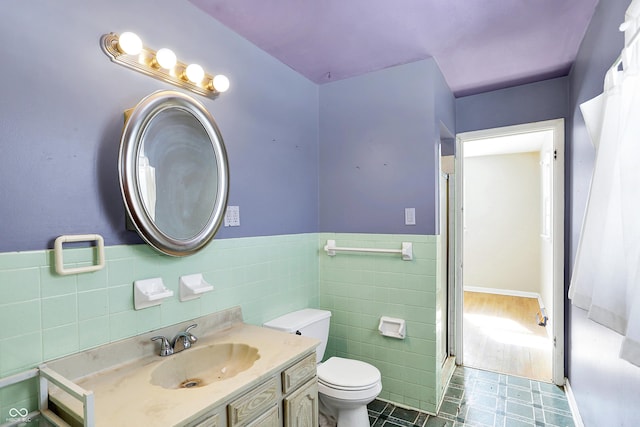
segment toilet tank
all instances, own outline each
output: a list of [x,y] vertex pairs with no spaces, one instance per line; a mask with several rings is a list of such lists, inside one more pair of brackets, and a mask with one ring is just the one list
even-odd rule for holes
[[320,340],[320,344],[316,350],[317,363],[321,362],[325,352],[328,339],[331,311],[308,308],[286,314],[270,321],[266,322],[263,326],[269,328],[300,335],[312,337]]

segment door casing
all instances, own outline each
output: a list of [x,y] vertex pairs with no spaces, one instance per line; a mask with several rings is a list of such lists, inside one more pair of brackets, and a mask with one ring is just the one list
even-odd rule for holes
[[456,357],[456,364],[463,365],[463,236],[463,209],[464,143],[468,141],[550,130],[553,132],[553,140],[554,158],[552,171],[553,187],[553,218],[552,222],[553,232],[553,315],[554,320],[553,325],[552,380],[554,384],[565,385],[564,356],[564,310],[565,306],[564,277],[564,249],[565,245],[564,222],[565,218],[564,183],[564,119],[551,120],[470,132],[458,134],[456,138],[455,173],[455,223],[455,282],[453,295],[454,315],[449,325],[453,332],[453,351]]

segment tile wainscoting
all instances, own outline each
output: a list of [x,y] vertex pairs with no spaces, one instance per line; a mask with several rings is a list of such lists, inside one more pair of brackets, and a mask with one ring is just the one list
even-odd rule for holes
[[[386,235],[331,233],[320,233],[319,238],[320,307],[332,311],[330,337],[325,358],[333,355],[361,360],[373,364],[381,371],[383,388],[379,398],[435,414],[445,386],[439,383],[441,376],[442,357],[437,352],[439,336],[436,321],[439,304],[438,297],[439,278],[438,257],[440,236],[422,235]],[[331,258],[321,249],[329,238],[335,240],[338,247],[354,247],[399,249],[403,241],[413,242],[414,260],[405,262],[398,254],[340,253]],[[377,328],[381,315],[405,319],[407,326],[406,338],[402,340],[381,336]]]
[[[65,276],[56,275],[52,250],[26,252],[0,253],[0,378],[37,366],[42,362],[239,305],[242,309],[245,322],[258,324],[292,310],[318,305],[318,274],[317,233],[214,240],[201,252],[187,258],[174,258],[159,254],[146,245],[126,245],[105,247],[106,267],[98,272]],[[174,296],[158,306],[136,311],[133,306],[133,281],[153,277],[162,277],[165,286],[174,291]],[[11,407],[37,409],[37,384],[34,379],[0,390],[0,425],[8,416]],[[204,278],[216,288],[197,300],[179,302],[179,276],[203,272]],[[72,248],[64,251],[65,265],[71,266],[89,263],[94,253],[92,248]]]
[[[439,336],[436,318],[441,303],[438,299],[439,279],[439,236],[323,233],[302,234],[213,240],[206,249],[191,257],[175,258],[159,254],[144,244],[105,247],[106,267],[98,272],[59,277],[54,271],[53,250],[0,253],[0,378],[26,370],[46,361],[235,306],[241,305],[245,322],[257,325],[292,310],[307,307],[320,307],[333,311],[327,356],[338,355],[368,361],[382,371],[383,389],[380,398],[434,414],[444,393],[442,381],[442,357],[438,355]],[[175,295],[158,306],[136,311],[133,307],[133,281],[159,276]],[[323,249],[327,239],[335,239],[340,246],[399,248],[402,241],[413,241],[414,261],[402,261],[399,255],[345,254],[329,257]],[[12,407],[37,409],[37,385],[34,380],[0,390],[0,423]],[[216,289],[193,301],[180,302],[178,284],[180,275],[201,273]],[[407,320],[407,339],[399,340],[380,336],[377,330],[379,318],[384,315]],[[92,248],[65,249],[65,264],[70,267],[91,263]]]

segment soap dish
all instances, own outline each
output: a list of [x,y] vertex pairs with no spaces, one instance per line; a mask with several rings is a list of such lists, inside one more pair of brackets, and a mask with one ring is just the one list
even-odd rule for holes
[[181,302],[195,299],[200,297],[202,293],[211,291],[215,288],[205,281],[202,274],[194,274],[182,276],[180,278],[180,300]]
[[139,280],[134,282],[134,306],[136,310],[142,309],[161,304],[163,300],[173,296],[173,291],[165,287],[161,278],[153,278],[149,279]]

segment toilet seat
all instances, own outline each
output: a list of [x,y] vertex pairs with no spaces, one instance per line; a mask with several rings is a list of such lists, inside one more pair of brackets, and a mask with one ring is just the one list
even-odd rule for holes
[[369,392],[380,388],[381,376],[380,371],[373,366],[365,362],[337,357],[332,357],[325,362],[319,365],[317,369],[318,383],[325,389],[329,389],[344,395],[344,392],[365,392],[366,396]]

